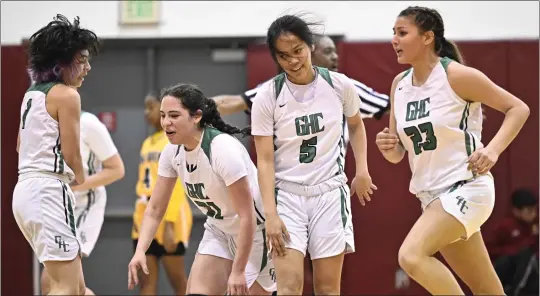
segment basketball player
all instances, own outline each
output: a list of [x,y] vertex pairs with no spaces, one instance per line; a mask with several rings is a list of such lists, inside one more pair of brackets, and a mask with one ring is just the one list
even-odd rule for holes
[[160,158],[158,176],[155,189],[146,210],[135,255],[129,265],[129,288],[139,283],[137,274],[139,267],[148,275],[148,269],[144,254],[164,212],[172,190],[177,178],[181,178],[188,196],[199,209],[207,216],[205,231],[192,267],[188,282],[187,295],[245,295],[249,293],[255,295],[269,295],[275,288],[272,264],[267,254],[262,206],[256,178],[256,169],[245,147],[231,135],[242,131],[223,122],[212,99],[208,99],[196,86],[180,84],[165,90],[162,94],[161,113],[161,123],[171,144],[166,146]]
[[[377,135],[376,143],[385,158],[392,163],[399,163],[407,151],[413,176],[410,183],[410,190],[421,202],[423,213],[408,234],[400,248],[398,257],[400,266],[432,295],[465,295],[449,269],[434,257],[435,253],[440,252],[453,270],[469,287],[475,295],[504,295],[504,291],[491,263],[479,229],[492,213],[495,200],[494,180],[490,170],[495,164],[499,156],[508,146],[519,132],[529,115],[529,109],[522,101],[495,84],[479,70],[463,65],[458,48],[444,37],[444,26],[442,18],[437,11],[423,7],[408,7],[399,14],[395,23],[392,42],[399,64],[409,64],[413,67],[395,77],[391,88],[392,106],[390,125]],[[506,118],[497,134],[485,147],[481,140],[482,120],[481,103],[506,114]]]
[[322,68],[311,66],[311,54],[314,44],[313,34],[308,24],[298,16],[286,15],[275,20],[268,29],[267,42],[273,58],[284,71],[263,86],[254,99],[252,111],[252,132],[255,142],[260,184],[266,218],[267,237],[272,248],[278,283],[278,295],[300,295],[303,287],[304,256],[308,250],[313,262],[315,294],[340,295],[341,270],[344,254],[354,252],[353,227],[350,212],[350,195],[344,170],[343,137],[345,117],[350,131],[351,143],[356,160],[356,175],[352,182],[351,196],[356,191],[363,205],[376,188],[372,183],[367,167],[365,129],[359,112],[360,102],[353,83],[345,75]]
[[81,262],[81,243],[77,235],[73,207],[75,200],[69,185],[73,180],[77,184],[85,184],[85,177],[80,150],[80,97],[77,90],[90,70],[89,57],[97,53],[99,41],[96,35],[91,31],[80,27],[78,16],[72,24],[64,15],[58,14],[53,21],[33,34],[29,40],[29,74],[35,83],[26,92],[21,107],[21,116],[17,146],[19,157],[19,178],[13,194],[13,213],[18,226],[32,248],[38,259],[48,270],[50,281],[50,295],[85,295],[85,285]]
[[[350,78],[361,101],[360,111],[362,118],[373,118],[380,119],[389,109],[389,96],[379,93],[362,83]],[[242,111],[244,111],[249,114],[252,107],[253,101],[256,95],[263,85],[272,80],[269,80],[260,84],[255,88],[247,91],[240,95],[219,95],[212,98],[217,102],[219,114],[227,115]],[[314,36],[314,49],[311,56],[313,65],[325,68],[334,71],[338,71],[339,58],[334,41],[329,36]]]
[[[70,186],[75,195],[76,205],[74,210],[75,220],[75,224],[81,243],[81,250],[83,257],[89,257],[97,241],[103,224],[107,199],[105,186],[122,179],[124,175],[124,164],[112,139],[105,125],[93,114],[86,112],[82,112],[80,122],[81,129],[80,134],[81,140],[80,144],[83,161],[83,169],[85,173],[85,181],[83,184]],[[42,273],[41,282],[41,289],[43,294],[48,295],[50,288],[47,268],[44,268]],[[86,295],[94,295],[93,291],[86,287]]]
[[[176,295],[185,295],[187,281],[185,273],[184,257],[191,232],[193,220],[191,209],[180,181],[176,181],[175,186],[163,220],[162,220],[146,254],[146,259],[150,274],[141,276],[140,295],[157,295],[159,263],[161,261],[171,285]],[[137,245],[142,222],[145,210],[154,190],[158,176],[158,168],[159,158],[163,150],[169,142],[165,133],[160,124],[160,102],[154,95],[148,95],[145,99],[145,119],[156,131],[143,142],[141,149],[141,161],[139,167],[139,177],[136,187],[138,197],[133,218],[132,238],[134,251]]]

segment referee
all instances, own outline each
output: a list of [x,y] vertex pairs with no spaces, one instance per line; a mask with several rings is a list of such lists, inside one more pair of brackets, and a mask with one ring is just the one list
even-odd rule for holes
[[[389,95],[379,93],[362,83],[353,79],[351,79],[362,102],[360,109],[362,118],[373,118],[380,119],[384,113],[390,109]],[[240,95],[219,95],[212,98],[216,103],[219,111],[221,115],[227,115],[243,111],[249,114],[252,106],[252,101],[255,97],[260,87],[271,80],[271,79],[258,85],[254,88],[245,92]],[[315,41],[315,48],[312,54],[312,61],[313,65],[323,67],[333,71],[337,71],[339,59],[335,45],[332,39],[327,36],[320,36]]]

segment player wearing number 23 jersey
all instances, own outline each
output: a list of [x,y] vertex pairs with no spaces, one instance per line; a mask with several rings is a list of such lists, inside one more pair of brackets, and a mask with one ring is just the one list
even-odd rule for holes
[[461,222],[465,226],[466,234],[463,238],[467,238],[474,234],[491,214],[495,200],[494,182],[492,174],[477,176],[469,169],[468,158],[475,151],[484,147],[481,141],[482,121],[483,121],[481,104],[477,102],[469,102],[459,97],[453,90],[448,80],[446,70],[452,59],[444,57],[436,65],[423,87],[412,86],[413,69],[406,71],[397,85],[394,96],[396,127],[401,142],[407,151],[412,174],[409,190],[421,200],[424,210],[434,199],[439,198],[445,210]]

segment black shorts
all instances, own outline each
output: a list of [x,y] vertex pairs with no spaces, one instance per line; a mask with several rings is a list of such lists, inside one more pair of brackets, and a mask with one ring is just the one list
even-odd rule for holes
[[[162,256],[184,256],[186,251],[183,242],[179,242],[175,251],[175,252],[170,253],[166,251],[163,245],[161,245],[154,239],[152,241],[150,246],[146,252],[146,255],[152,255],[158,258]],[[133,242],[133,250],[135,251],[137,246],[138,240],[139,239],[134,239]]]

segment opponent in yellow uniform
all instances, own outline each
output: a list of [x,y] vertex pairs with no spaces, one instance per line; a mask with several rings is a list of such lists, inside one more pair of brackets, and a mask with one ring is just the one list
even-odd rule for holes
[[[177,182],[163,220],[150,247],[146,253],[149,275],[142,274],[141,283],[141,295],[157,295],[158,261],[161,259],[171,284],[177,295],[185,295],[186,285],[186,277],[184,273],[184,262],[183,257],[190,237],[192,225],[192,213],[181,182]],[[148,200],[151,196],[157,178],[159,157],[162,150],[169,142],[160,124],[160,103],[155,96],[147,96],[145,100],[145,115],[147,122],[156,128],[157,132],[151,135],[143,142],[140,155],[139,176],[136,187],[137,199],[133,216],[132,240],[135,249],[139,236],[139,232]]]

